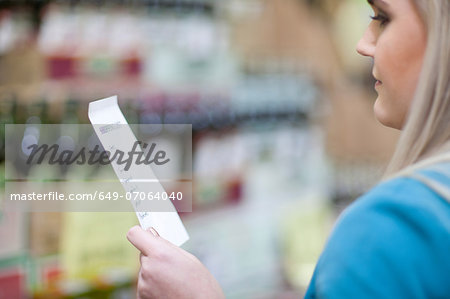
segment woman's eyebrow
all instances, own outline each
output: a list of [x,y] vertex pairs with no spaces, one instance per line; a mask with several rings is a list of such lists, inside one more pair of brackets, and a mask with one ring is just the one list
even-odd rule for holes
[[389,6],[388,3],[382,0],[367,0],[367,2],[371,5],[373,5],[383,7],[387,7]]

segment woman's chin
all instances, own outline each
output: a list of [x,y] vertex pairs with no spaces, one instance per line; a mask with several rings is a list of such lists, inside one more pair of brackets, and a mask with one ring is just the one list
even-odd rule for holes
[[397,119],[393,118],[391,114],[389,113],[388,109],[385,109],[382,104],[380,98],[377,98],[374,105],[374,114],[376,119],[384,126],[396,129],[401,129],[401,125],[400,127]]

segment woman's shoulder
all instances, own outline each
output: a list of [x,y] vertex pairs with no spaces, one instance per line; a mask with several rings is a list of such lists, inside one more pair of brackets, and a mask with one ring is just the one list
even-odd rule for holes
[[[415,222],[426,221],[423,225],[437,223],[443,224],[447,222],[447,227],[443,226],[442,228],[447,228],[450,234],[450,201],[421,181],[413,177],[399,177],[380,183],[364,195],[358,199],[345,210],[340,218],[351,217],[365,217],[371,214],[378,217],[392,216],[394,220],[405,221],[409,218]],[[446,185],[450,190],[450,178]],[[437,182],[443,182],[443,180],[436,179]]]
[[[362,237],[377,240],[379,244],[378,249],[396,251],[392,247],[399,246],[419,247],[423,249],[438,250],[443,250],[447,252],[450,247],[450,202],[425,184],[411,177],[399,177],[381,183],[351,204],[341,215],[336,225],[337,236],[342,236],[341,231],[353,231],[354,238]],[[419,251],[410,250],[411,254],[415,252],[419,254]],[[425,247],[422,242],[428,242]]]
[[450,203],[445,199],[422,183],[410,177],[399,177],[379,184],[348,207],[340,216],[320,258],[307,297],[315,297],[311,294],[320,294],[334,298],[338,295],[354,297],[360,294],[371,294],[375,297],[404,297],[413,298],[420,294],[431,297],[450,293],[450,279],[446,274],[450,266],[450,257],[447,252],[450,247]]
[[[355,246],[360,250],[371,254],[374,262],[380,258],[390,265],[400,265],[405,269],[414,265],[423,264],[428,266],[432,265],[438,268],[445,265],[447,270],[450,265],[450,257],[447,252],[450,247],[450,202],[425,184],[411,177],[400,177],[380,183],[353,203],[341,214],[331,238],[335,237],[334,243],[347,243],[355,251]],[[360,248],[361,244],[366,244],[365,248]],[[344,245],[344,250],[351,250]]]

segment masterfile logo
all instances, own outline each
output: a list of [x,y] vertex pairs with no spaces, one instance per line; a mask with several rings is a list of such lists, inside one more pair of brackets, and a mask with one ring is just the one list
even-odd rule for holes
[[133,145],[132,150],[128,152],[124,152],[120,150],[115,150],[113,154],[111,151],[101,150],[98,144],[92,150],[82,147],[77,151],[65,149],[60,151],[60,147],[57,143],[52,145],[44,144],[40,145],[34,144],[28,146],[27,148],[32,150],[26,161],[27,164],[41,164],[45,161],[51,165],[57,164],[62,165],[70,165],[74,164],[81,165],[86,164],[93,165],[98,164],[103,165],[107,165],[114,161],[119,165],[125,164],[123,170],[128,171],[133,162],[137,165],[145,164],[146,165],[154,164],[158,166],[168,163],[170,159],[166,157],[166,152],[163,150],[155,150],[157,146],[156,143],[147,144],[141,141],[136,141]]

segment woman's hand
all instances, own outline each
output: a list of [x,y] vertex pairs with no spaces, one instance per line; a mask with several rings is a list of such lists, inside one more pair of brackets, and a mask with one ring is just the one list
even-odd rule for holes
[[217,281],[200,261],[196,257],[159,236],[153,228],[146,232],[138,226],[134,226],[128,231],[127,236],[128,240],[141,252],[140,259],[141,268],[140,268],[137,286],[137,298],[141,299],[154,298],[205,298],[212,299],[225,297]]

